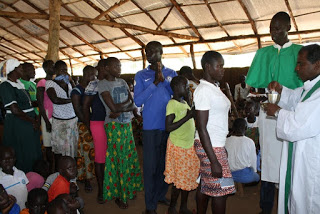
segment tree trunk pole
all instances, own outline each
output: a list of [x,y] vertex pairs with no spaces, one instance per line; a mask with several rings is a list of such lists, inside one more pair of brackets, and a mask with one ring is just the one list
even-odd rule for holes
[[194,50],[193,44],[190,44],[190,50],[191,56],[193,67],[193,69],[196,69],[196,63],[195,59]]
[[145,52],[145,48],[142,48],[141,53],[142,54],[143,68],[144,70],[146,67],[146,61],[147,61]]
[[49,0],[49,15],[50,13],[49,22],[49,32],[48,47],[47,54],[45,58],[47,60],[52,60],[55,62],[60,59],[59,58],[59,51],[60,23],[60,16],[61,0]]

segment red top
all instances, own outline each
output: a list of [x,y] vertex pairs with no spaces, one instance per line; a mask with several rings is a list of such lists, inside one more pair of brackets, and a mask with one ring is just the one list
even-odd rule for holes
[[49,202],[50,202],[55,199],[58,195],[63,194],[69,194],[70,192],[70,182],[66,180],[63,176],[59,175],[52,184],[48,191],[48,198]]

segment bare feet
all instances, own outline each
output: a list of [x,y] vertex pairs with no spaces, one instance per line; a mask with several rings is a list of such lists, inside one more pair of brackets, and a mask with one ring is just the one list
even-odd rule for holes
[[120,209],[127,209],[128,208],[128,204],[123,202],[123,201],[118,198],[117,199],[116,197],[115,202],[118,206]]

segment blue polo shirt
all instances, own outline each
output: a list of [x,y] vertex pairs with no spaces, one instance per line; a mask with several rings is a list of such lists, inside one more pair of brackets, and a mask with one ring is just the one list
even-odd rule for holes
[[161,130],[165,130],[166,105],[171,98],[171,96],[173,93],[171,88],[170,83],[173,77],[177,76],[177,74],[174,70],[167,68],[163,66],[162,70],[165,80],[164,82],[160,82],[157,86],[153,83],[155,79],[155,71],[148,66],[146,69],[140,71],[135,75],[134,94],[134,100],[135,104],[139,107],[144,106],[142,114],[143,118],[143,130],[153,130],[157,129]]

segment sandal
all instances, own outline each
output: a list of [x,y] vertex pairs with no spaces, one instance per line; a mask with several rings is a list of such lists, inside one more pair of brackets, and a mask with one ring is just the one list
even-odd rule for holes
[[116,197],[115,202],[118,206],[120,209],[128,209],[128,205],[129,204],[125,203],[118,198],[117,199]]

